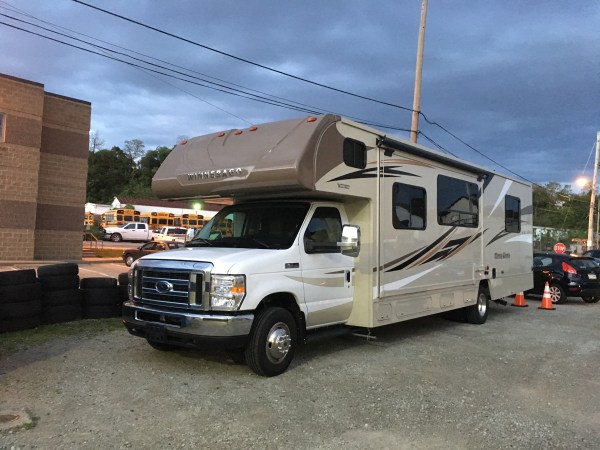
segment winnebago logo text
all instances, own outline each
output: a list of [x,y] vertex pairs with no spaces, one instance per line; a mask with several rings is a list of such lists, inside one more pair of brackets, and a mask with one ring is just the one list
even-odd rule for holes
[[234,176],[238,176],[242,175],[243,171],[241,168],[231,168],[229,169],[224,169],[205,171],[192,172],[187,174],[188,181],[194,181],[208,179],[221,178],[225,178]]

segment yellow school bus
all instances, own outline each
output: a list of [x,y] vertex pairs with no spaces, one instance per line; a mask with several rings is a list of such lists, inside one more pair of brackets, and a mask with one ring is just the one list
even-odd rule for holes
[[122,225],[129,222],[139,222],[141,216],[139,211],[132,209],[112,209],[107,211],[102,215],[101,226],[104,228],[111,226],[117,226]]

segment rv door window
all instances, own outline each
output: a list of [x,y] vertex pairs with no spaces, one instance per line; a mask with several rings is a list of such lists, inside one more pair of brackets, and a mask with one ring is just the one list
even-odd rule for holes
[[520,199],[509,195],[505,195],[505,231],[510,232],[516,233],[520,233],[521,229],[520,210]]
[[341,242],[342,228],[340,214],[337,208],[331,207],[318,207],[315,211],[308,225],[304,235],[305,253],[339,253],[340,249],[336,243]]
[[392,216],[394,229],[401,229],[424,230],[426,222],[426,193],[425,189],[418,187],[402,183],[394,183],[393,188],[393,212]]
[[478,226],[479,203],[479,189],[478,184],[455,178],[440,175],[438,176],[437,191],[438,223],[442,225],[466,227],[472,227],[474,228]]

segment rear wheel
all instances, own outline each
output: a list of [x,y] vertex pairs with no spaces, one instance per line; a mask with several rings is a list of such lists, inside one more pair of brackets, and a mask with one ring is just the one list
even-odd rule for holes
[[553,284],[549,286],[551,300],[553,304],[560,304],[565,302],[567,298],[563,288],[558,284]]
[[482,324],[486,322],[488,314],[489,304],[489,299],[490,295],[487,288],[483,287],[480,287],[478,292],[476,304],[465,308],[466,315],[466,319],[468,323],[477,324]]
[[583,299],[583,301],[587,303],[597,303],[599,300],[600,302],[600,297],[591,297],[585,296],[581,298]]
[[268,377],[281,374],[288,368],[291,362],[297,342],[298,330],[295,322],[290,312],[282,308],[269,308],[262,311],[256,319],[256,325],[251,334],[245,353],[246,361],[249,367],[257,374]]

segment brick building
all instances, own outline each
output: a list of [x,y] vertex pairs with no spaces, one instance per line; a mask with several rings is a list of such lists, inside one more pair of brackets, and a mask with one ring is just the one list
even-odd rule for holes
[[0,260],[32,260],[81,259],[84,206],[86,199],[86,184],[88,165],[88,147],[91,106],[88,102],[45,92],[42,84],[0,74]]

